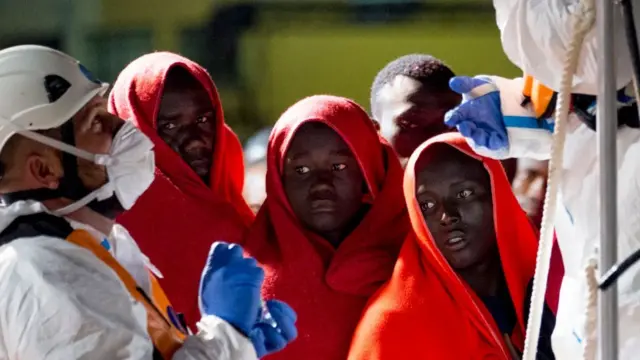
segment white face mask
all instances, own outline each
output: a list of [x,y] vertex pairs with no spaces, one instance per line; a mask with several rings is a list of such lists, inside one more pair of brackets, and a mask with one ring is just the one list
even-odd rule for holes
[[27,131],[19,132],[21,135],[78,157],[106,167],[108,178],[107,183],[66,207],[51,212],[58,216],[63,216],[74,212],[95,200],[100,201],[107,199],[115,195],[123,209],[127,210],[131,208],[139,197],[146,191],[153,181],[155,164],[152,142],[130,122],[125,122],[114,137],[109,154],[94,154],[40,134],[35,132]]

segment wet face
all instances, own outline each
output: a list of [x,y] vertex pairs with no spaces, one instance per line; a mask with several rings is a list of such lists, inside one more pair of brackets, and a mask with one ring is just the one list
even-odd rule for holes
[[311,122],[301,126],[296,133],[285,156],[283,182],[286,195],[294,213],[304,227],[322,236],[336,246],[347,236],[357,222],[359,213],[364,205],[362,201],[366,186],[364,177],[356,159],[346,143],[336,132],[324,124]]
[[489,176],[482,163],[469,157],[444,144],[438,153],[438,158],[417,170],[416,194],[419,205],[427,226],[438,248],[454,270],[464,270],[478,265],[497,254],[496,239],[493,217],[493,208]]
[[396,80],[382,89],[377,97],[385,101],[379,100],[381,133],[391,144],[399,155],[407,159],[420,144],[432,137],[452,130],[444,125],[444,114],[460,102],[460,96],[450,91],[442,92],[437,92],[426,87],[415,80],[400,76]]
[[185,70],[179,69],[169,74],[164,89],[157,117],[157,130],[159,135],[196,173],[207,185],[212,164],[215,139],[216,112],[208,94],[203,86]]

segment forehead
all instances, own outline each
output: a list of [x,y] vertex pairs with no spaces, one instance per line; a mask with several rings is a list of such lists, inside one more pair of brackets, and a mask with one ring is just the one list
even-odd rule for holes
[[184,69],[180,68],[173,68],[168,74],[163,89],[161,107],[180,107],[186,105],[184,103],[206,105],[211,105],[211,100],[204,86],[192,75]]
[[324,152],[349,150],[347,143],[342,138],[338,133],[327,125],[319,122],[309,122],[299,127],[295,133],[288,150],[287,155],[290,156],[303,152]]
[[423,153],[422,158],[416,163],[417,183],[424,186],[447,185],[457,182],[468,180],[475,181],[487,186],[490,185],[489,175],[481,162],[447,145],[443,145],[433,148],[429,153]]

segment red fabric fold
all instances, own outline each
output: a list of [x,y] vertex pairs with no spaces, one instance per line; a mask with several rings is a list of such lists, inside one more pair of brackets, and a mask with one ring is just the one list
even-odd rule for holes
[[[265,269],[267,274],[263,292],[264,298],[277,298],[288,302],[298,313],[299,338],[282,351],[268,358],[281,360],[342,360],[346,358],[351,338],[363,308],[369,298],[390,276],[402,242],[410,227],[402,195],[402,169],[390,146],[379,137],[372,122],[362,108],[350,100],[332,96],[313,96],[296,103],[282,115],[273,129],[268,146],[267,198],[247,236],[245,244],[247,251],[258,259]],[[303,228],[291,210],[281,180],[284,157],[297,129],[305,123],[311,121],[320,122],[329,126],[342,137],[358,160],[372,196],[372,206],[357,228],[335,249],[325,240]]]
[[[512,359],[493,318],[482,302],[465,282],[458,277],[437,248],[423,218],[416,196],[415,170],[417,161],[426,161],[436,153],[433,145],[445,143],[482,162],[490,175],[494,208],[494,220],[500,257],[508,288],[516,310],[517,322],[511,340],[518,349],[522,350],[525,332],[524,305],[527,287],[534,276],[538,238],[536,232],[515,198],[500,162],[474,154],[460,134],[452,133],[438,136],[424,143],[412,156],[405,172],[404,193],[413,230],[408,236],[403,246],[392,277],[369,302],[356,332],[348,360],[441,359]],[[548,300],[557,300],[559,284],[549,283]]]
[[[187,322],[193,329],[200,316],[197,304],[197,293],[201,274],[211,244],[218,239],[239,244],[254,217],[252,212],[241,196],[244,178],[244,169],[241,145],[237,137],[224,121],[224,116],[218,93],[208,73],[199,65],[181,56],[166,52],[157,52],[140,57],[131,63],[120,73],[109,96],[109,111],[133,123],[153,141],[156,162],[155,181],[130,210],[116,220],[126,227],[155,266],[159,268],[164,277],[160,282],[176,309],[186,315]],[[206,185],[181,157],[166,144],[157,134],[157,115],[167,74],[174,67],[184,68],[203,85],[216,109],[216,136],[211,173],[210,186]]]

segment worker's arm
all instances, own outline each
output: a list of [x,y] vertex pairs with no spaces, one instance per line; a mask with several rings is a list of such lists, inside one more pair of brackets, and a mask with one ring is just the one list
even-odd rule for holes
[[474,78],[461,76],[451,79],[450,86],[453,90],[463,95],[463,102],[457,107],[446,114],[445,122],[448,126],[456,127],[465,138],[471,147],[479,154],[496,159],[517,158],[531,158],[539,160],[548,159],[550,150],[553,126],[551,122],[537,119],[529,106],[523,105],[524,97],[522,91],[524,85],[522,79],[507,79],[494,76],[479,76]]
[[198,324],[199,331],[197,335],[188,337],[181,348],[173,356],[173,360],[188,360],[186,359],[199,360],[213,359],[220,360],[252,360],[257,359],[257,355],[251,340],[238,331],[228,323],[214,316],[205,316]]
[[[0,248],[0,335],[0,359],[14,360],[21,359],[61,360],[76,359],[152,359],[153,346],[146,329],[147,315],[144,307],[132,298],[115,273],[91,253],[62,239],[41,236],[36,238],[18,239]],[[199,331],[197,335],[187,337],[182,347],[174,355],[175,360],[252,360],[258,358],[251,340],[228,323],[215,316],[210,315],[204,317],[199,324]]]

